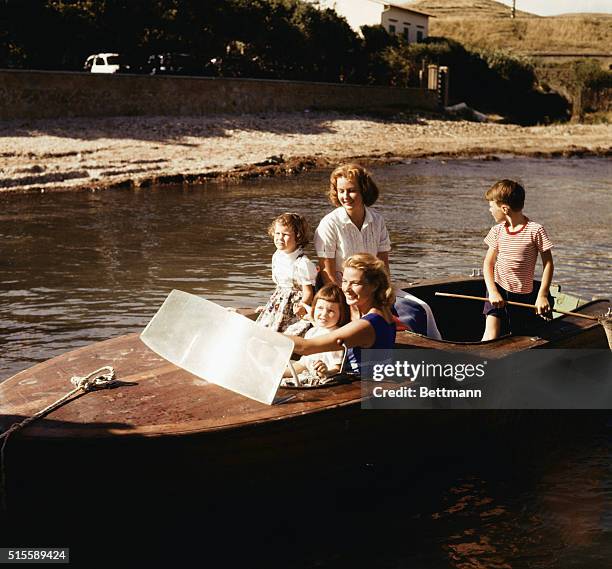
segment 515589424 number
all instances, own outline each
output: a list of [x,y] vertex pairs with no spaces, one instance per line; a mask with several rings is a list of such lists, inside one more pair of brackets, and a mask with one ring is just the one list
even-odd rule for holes
[[22,548],[0,548],[0,564],[11,563],[69,563],[69,548]]

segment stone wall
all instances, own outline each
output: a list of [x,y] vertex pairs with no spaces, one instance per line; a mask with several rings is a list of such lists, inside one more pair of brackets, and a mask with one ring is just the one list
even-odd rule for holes
[[353,85],[250,79],[88,74],[84,73],[10,70],[0,70],[0,119],[121,116],[150,115],[199,115],[223,113],[248,113],[272,111],[333,110],[361,111],[389,109],[435,109],[437,104],[435,92],[425,90]]

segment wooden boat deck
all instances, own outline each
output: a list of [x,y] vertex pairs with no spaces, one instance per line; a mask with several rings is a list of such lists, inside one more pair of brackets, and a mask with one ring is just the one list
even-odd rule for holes
[[156,436],[163,435],[181,435],[228,429],[273,420],[280,420],[360,402],[360,383],[310,390],[281,390],[281,396],[293,396],[286,403],[269,406],[255,401],[205,381],[166,361],[149,349],[139,338],[139,334],[130,334],[95,344],[95,354],[92,346],[85,347],[49,360],[17,374],[0,385],[0,399],[3,410],[0,426],[5,427],[17,420],[30,416],[67,393],[73,388],[69,378],[75,375],[83,376],[104,365],[113,365],[120,383],[118,387],[91,392],[79,397],[28,428],[27,436],[64,437],[98,437],[122,435]]

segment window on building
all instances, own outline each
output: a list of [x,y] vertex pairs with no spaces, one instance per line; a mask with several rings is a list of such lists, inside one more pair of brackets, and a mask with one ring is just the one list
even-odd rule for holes
[[403,35],[404,39],[408,41],[409,39],[409,29],[408,27],[404,27],[403,30]]
[[417,30],[417,42],[421,42],[422,41],[424,36],[423,31],[419,30]]
[[389,33],[394,34],[396,33],[396,26],[392,24],[389,24]]

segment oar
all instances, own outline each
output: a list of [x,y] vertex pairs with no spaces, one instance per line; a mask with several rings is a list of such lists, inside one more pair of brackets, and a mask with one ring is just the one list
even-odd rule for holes
[[[439,292],[435,292],[435,296],[440,296],[463,299],[484,301],[488,301],[488,298],[482,297],[458,294],[447,293]],[[600,320],[596,317],[582,314],[575,312],[564,311],[553,308],[552,311],[566,315],[573,316],[596,321]],[[535,305],[525,303],[510,301],[506,301],[507,304],[519,306],[529,308],[536,309]]]

